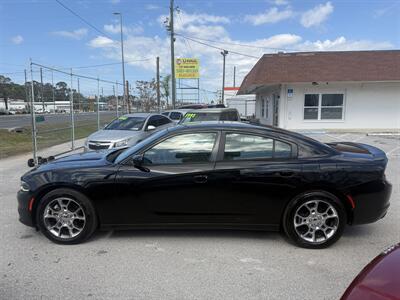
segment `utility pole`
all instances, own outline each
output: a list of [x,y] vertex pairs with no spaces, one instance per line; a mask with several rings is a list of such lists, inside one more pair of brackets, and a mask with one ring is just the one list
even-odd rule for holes
[[172,98],[172,107],[175,108],[176,96],[176,92],[175,71],[175,67],[174,46],[175,39],[174,34],[174,0],[170,0],[170,20],[168,28],[170,32],[170,36],[171,56],[171,70],[172,90],[171,96]]
[[236,87],[236,79],[235,81],[236,77],[236,66],[234,66],[233,77],[233,87]]
[[228,53],[228,51],[227,50],[223,50],[222,52],[221,50],[221,54],[223,57],[223,73],[222,84],[221,101],[222,105],[224,102],[224,96],[225,80],[225,60],[226,56]]
[[42,68],[40,68],[40,72],[41,86],[41,98],[42,106],[42,110],[43,114],[45,112],[45,108],[43,96],[43,79],[42,72]]
[[156,60],[157,72],[156,70],[157,84],[157,99],[158,111],[161,112],[161,108],[160,93],[160,82],[159,65],[159,57],[157,56]]
[[[126,90],[125,85],[125,70],[124,53],[123,34],[122,15],[122,14],[118,12],[114,12],[113,14],[115,15],[119,15],[120,19],[120,34],[121,52],[122,70],[123,80],[123,84],[124,88],[123,93],[123,102],[126,103],[126,101],[130,101],[127,98],[128,91]],[[128,104],[129,111],[130,113],[130,109]]]
[[129,83],[127,79],[125,85],[125,86],[127,98],[127,103],[128,113],[131,113],[131,110],[129,98]]

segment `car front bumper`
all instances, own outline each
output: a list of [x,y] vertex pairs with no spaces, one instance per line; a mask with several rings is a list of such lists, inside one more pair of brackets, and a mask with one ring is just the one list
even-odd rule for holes
[[392,189],[392,185],[388,181],[384,180],[380,180],[375,182],[369,183],[353,192],[353,195],[355,206],[353,210],[353,214],[352,225],[365,224],[372,223],[377,221],[385,216],[390,205],[390,198]]
[[30,210],[30,206],[32,208],[34,204],[35,199],[34,201],[33,195],[29,192],[27,192],[19,191],[17,195],[18,203],[18,205],[19,221],[25,225],[33,227],[35,227],[35,226],[32,213],[34,209]]

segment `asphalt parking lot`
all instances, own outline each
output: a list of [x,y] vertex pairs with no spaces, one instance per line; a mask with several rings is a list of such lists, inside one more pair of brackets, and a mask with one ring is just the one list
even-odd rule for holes
[[357,227],[347,227],[342,238],[330,248],[322,250],[308,250],[298,248],[290,244],[278,233],[235,231],[147,231],[99,232],[85,244],[70,246],[55,245],[33,229],[18,223],[16,192],[19,186],[19,178],[27,169],[26,160],[29,155],[0,161],[0,196],[2,204],[0,211],[0,299],[7,299],[186,299],[338,299],[359,271],[374,257],[388,246],[400,241],[400,138],[391,136],[367,136],[363,134],[336,134],[308,133],[314,138],[325,141],[354,141],[374,145],[384,150],[390,158],[386,173],[393,186],[391,205],[387,216],[376,223]]

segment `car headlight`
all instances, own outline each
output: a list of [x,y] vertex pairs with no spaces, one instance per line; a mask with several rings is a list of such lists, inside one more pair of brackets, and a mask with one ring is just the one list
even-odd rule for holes
[[24,192],[28,192],[30,189],[30,187],[26,182],[22,181],[20,183],[20,190]]
[[129,139],[126,139],[115,143],[114,146],[115,147],[120,147],[127,146],[128,144]]

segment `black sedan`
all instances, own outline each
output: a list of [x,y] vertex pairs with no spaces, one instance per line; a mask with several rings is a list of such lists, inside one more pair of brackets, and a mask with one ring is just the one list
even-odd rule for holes
[[299,134],[280,129],[233,122],[210,122],[181,125],[160,131],[130,148],[77,154],[54,160],[41,165],[22,176],[20,190],[18,194],[20,221],[26,225],[36,227],[52,241],[64,244],[78,243],[88,239],[97,228],[107,229],[112,228],[206,228],[284,231],[291,241],[304,248],[321,248],[329,246],[339,239],[346,225],[361,224],[374,222],[386,215],[392,186],[384,179],[387,160],[384,152],[372,146],[356,143],[342,143],[324,144]]

